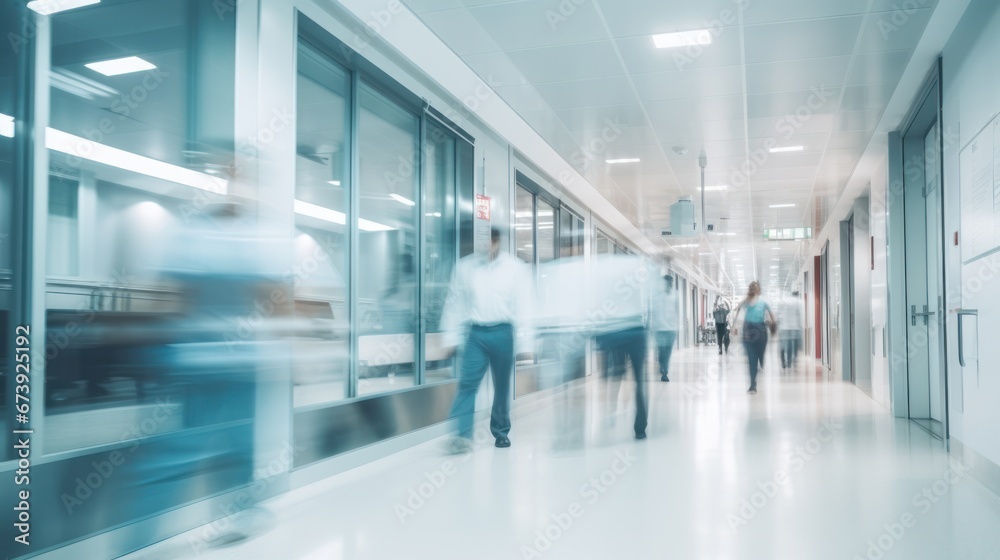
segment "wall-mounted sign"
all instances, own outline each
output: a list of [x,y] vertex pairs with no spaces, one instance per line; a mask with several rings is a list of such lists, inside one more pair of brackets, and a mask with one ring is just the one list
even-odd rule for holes
[[812,239],[812,228],[781,228],[779,229],[764,229],[764,239],[771,240],[791,240]]
[[490,221],[491,217],[490,208],[491,210],[491,198],[484,195],[477,194],[475,202],[475,215],[477,220],[483,220]]

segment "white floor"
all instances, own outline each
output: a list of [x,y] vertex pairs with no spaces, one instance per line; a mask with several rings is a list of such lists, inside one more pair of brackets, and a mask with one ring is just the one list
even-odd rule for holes
[[[830,380],[811,364],[789,373],[779,372],[776,354],[771,356],[756,396],[747,395],[746,360],[738,353],[720,359],[711,348],[675,352],[670,384],[651,379],[649,440],[632,439],[631,385],[623,385],[617,413],[602,404],[600,380],[593,379],[571,399],[556,397],[539,413],[515,415],[511,449],[494,449],[490,440],[464,459],[443,456],[439,439],[280,497],[267,505],[275,521],[256,538],[194,554],[192,533],[125,557],[132,560],[199,557],[207,560],[294,559],[583,559],[668,558],[718,560],[755,559],[1000,559],[1000,499],[949,462],[941,444],[909,422],[897,420],[852,385]],[[575,435],[554,426],[568,401],[584,416],[583,446],[553,449],[556,436]]]

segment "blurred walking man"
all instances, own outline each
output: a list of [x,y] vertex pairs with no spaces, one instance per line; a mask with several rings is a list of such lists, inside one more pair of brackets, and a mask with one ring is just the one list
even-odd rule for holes
[[491,369],[494,388],[494,395],[490,426],[497,448],[509,447],[511,383],[515,352],[528,352],[533,339],[528,325],[531,279],[527,265],[501,250],[500,229],[491,228],[491,249],[487,255],[471,255],[460,262],[450,286],[442,320],[446,336],[445,345],[454,348],[462,343],[458,391],[450,415],[458,423],[458,436],[451,441],[449,451],[456,454],[470,451],[476,394],[487,369]]

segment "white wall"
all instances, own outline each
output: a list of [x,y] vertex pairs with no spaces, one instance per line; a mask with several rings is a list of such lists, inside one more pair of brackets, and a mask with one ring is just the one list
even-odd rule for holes
[[[978,363],[970,360],[966,369],[958,364],[957,320],[954,313],[948,313],[949,409],[952,437],[996,464],[1000,464],[1000,437],[995,433],[1000,422],[1000,373],[997,367],[1000,360],[1000,293],[1000,278],[996,272],[1000,258],[996,254],[963,267],[959,248],[948,242],[946,254],[947,309],[972,308],[979,310]],[[945,234],[949,239],[956,230],[962,234],[960,185],[963,178],[960,173],[960,151],[1000,110],[1000,73],[996,70],[1000,55],[1000,4],[993,0],[974,0],[945,48],[943,55],[943,86],[944,184],[946,220]],[[948,137],[957,133],[960,140],[950,142]],[[975,349],[971,340],[966,346],[967,350]]]

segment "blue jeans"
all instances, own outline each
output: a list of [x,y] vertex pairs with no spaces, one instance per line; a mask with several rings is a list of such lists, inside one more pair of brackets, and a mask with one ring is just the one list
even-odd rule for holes
[[491,432],[495,438],[507,436],[511,428],[510,417],[511,384],[514,354],[513,328],[511,324],[502,324],[493,326],[471,326],[461,359],[458,393],[451,409],[450,417],[457,420],[460,437],[471,438],[473,433],[473,422],[476,394],[487,369],[491,369],[494,388],[494,398],[491,419]]
[[659,371],[661,375],[669,375],[669,368],[670,358],[676,339],[676,331],[658,331],[656,334]]
[[748,322],[744,324],[742,332],[742,338],[749,361],[749,366],[751,381],[751,388],[756,390],[756,383],[759,367],[763,366],[764,359],[768,338],[768,329],[764,323],[754,323]]

